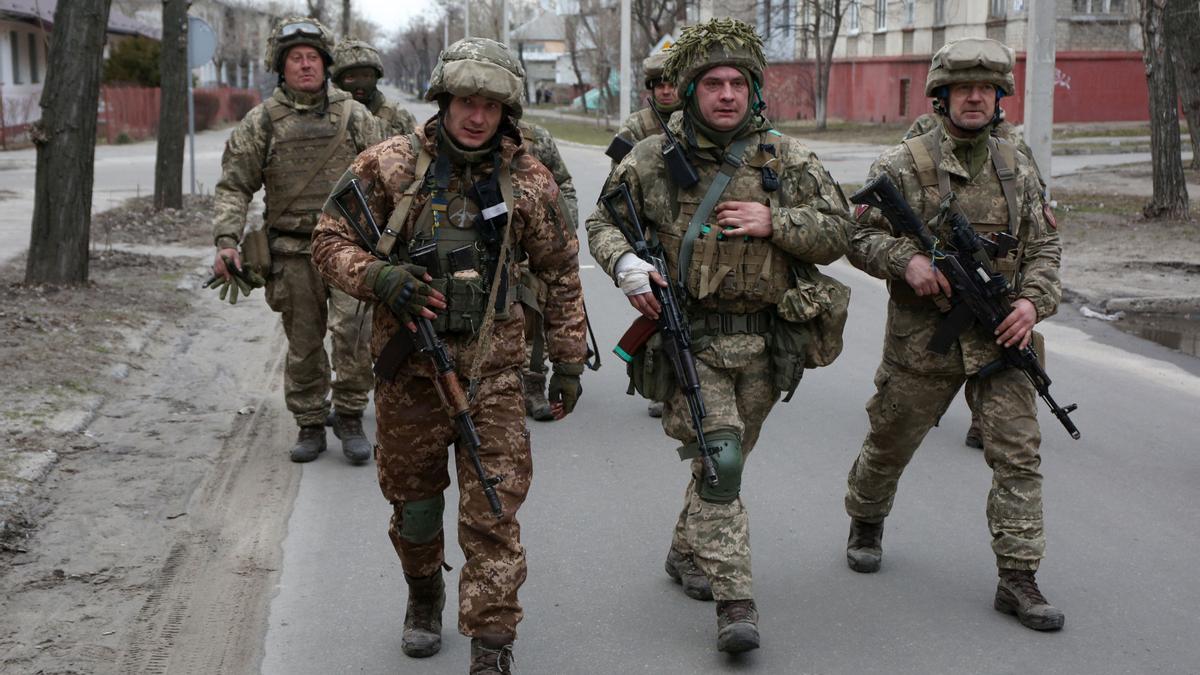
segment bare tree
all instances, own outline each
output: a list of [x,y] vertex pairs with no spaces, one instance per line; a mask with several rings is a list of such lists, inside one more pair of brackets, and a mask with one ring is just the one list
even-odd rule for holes
[[834,51],[846,11],[845,0],[803,0],[807,20],[801,29],[805,35],[804,41],[813,46],[815,73],[812,98],[817,129],[824,130],[827,126],[828,98],[829,83]]
[[583,77],[581,65],[582,53],[580,46],[581,27],[579,26],[580,18],[575,15],[564,16],[564,28],[566,44],[572,67],[576,80],[576,87],[580,94],[583,111],[587,113],[588,109],[586,95],[586,84]]
[[47,76],[40,103],[43,113],[32,134],[36,147],[35,201],[31,227],[31,241],[25,277],[27,283],[84,284],[88,279],[88,253],[94,170],[94,158],[102,59],[111,0],[74,0],[60,4],[55,13],[54,38],[50,44]]
[[160,57],[161,100],[156,149],[154,204],[156,210],[167,208],[182,209],[182,191],[187,102],[187,78],[190,74],[187,63],[188,19],[187,15],[189,0],[164,0],[162,15],[163,30]]
[[324,24],[328,22],[326,14],[326,0],[306,0],[306,4],[308,9],[308,16],[315,19]]
[[1188,215],[1188,200],[1185,177],[1182,165],[1177,93],[1174,74],[1173,56],[1168,44],[1164,22],[1169,7],[1177,4],[1180,0],[1143,0],[1141,21],[1144,49],[1143,56],[1148,84],[1151,131],[1151,146],[1153,177],[1153,198],[1144,208],[1142,213],[1148,218],[1186,219]]
[[1195,39],[1200,33],[1200,2],[1173,2],[1171,6],[1171,16],[1165,20],[1169,47],[1174,59],[1176,82],[1188,126],[1192,150],[1192,170],[1200,170],[1200,41]]

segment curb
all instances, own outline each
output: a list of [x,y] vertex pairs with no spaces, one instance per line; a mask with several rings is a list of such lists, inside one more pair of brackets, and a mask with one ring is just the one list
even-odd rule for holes
[[1142,313],[1183,315],[1200,313],[1200,296],[1151,296],[1149,297],[1138,297],[1112,298],[1102,304],[1108,313],[1119,311]]

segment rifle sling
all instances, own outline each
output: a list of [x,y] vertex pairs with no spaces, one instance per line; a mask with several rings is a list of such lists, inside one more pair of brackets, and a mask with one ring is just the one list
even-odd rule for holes
[[752,134],[733,142],[724,156],[720,169],[708,187],[700,204],[691,219],[683,240],[680,254],[678,271],[680,285],[685,284],[695,242],[702,227],[736,172],[743,165],[742,156],[751,141],[758,135]]

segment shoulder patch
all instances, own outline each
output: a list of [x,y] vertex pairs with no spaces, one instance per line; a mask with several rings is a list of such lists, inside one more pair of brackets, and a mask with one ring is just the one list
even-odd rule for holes
[[1051,207],[1048,203],[1043,203],[1043,214],[1046,222],[1052,229],[1057,230],[1057,224]]
[[871,206],[867,204],[860,204],[856,207],[854,216],[856,220],[861,220],[864,215],[870,210]]

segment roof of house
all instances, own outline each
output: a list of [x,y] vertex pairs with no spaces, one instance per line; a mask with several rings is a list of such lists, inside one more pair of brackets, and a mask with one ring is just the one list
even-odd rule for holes
[[511,41],[565,40],[564,22],[562,17],[553,12],[544,11],[533,19],[512,30],[510,36]]
[[[39,20],[45,23],[48,28],[52,26],[58,0],[0,0],[0,18],[12,18],[20,20],[33,21]],[[150,25],[126,15],[116,9],[111,9],[108,21],[108,34],[137,35],[157,39],[161,39],[161,27]]]

